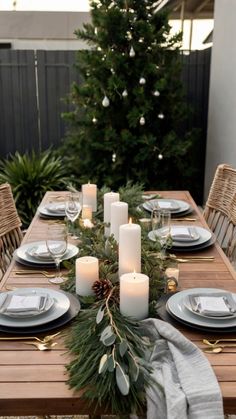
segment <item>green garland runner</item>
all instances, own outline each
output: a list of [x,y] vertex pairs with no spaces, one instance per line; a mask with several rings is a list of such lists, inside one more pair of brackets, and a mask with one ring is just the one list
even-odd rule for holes
[[[138,322],[121,315],[119,309],[118,247],[117,243],[113,237],[105,238],[104,233],[102,198],[107,189],[99,190],[98,208],[92,229],[80,227],[79,256],[96,256],[99,260],[99,279],[94,285],[95,297],[80,298],[83,307],[75,321],[66,338],[66,345],[69,351],[73,355],[73,359],[67,367],[69,374],[68,385],[74,389],[83,391],[83,396],[90,400],[98,406],[103,406],[104,411],[109,410],[116,414],[124,414],[141,411],[145,403],[145,388],[150,382],[150,367],[148,360],[151,348],[150,342],[144,335]],[[155,306],[158,299],[165,291],[165,269],[175,263],[173,254],[164,258],[160,251],[160,244],[149,240],[146,232],[142,230],[142,253],[141,258],[142,272],[150,277],[150,305],[149,315],[155,316]],[[142,200],[142,185],[134,185],[128,184],[119,191],[121,199],[129,204],[129,215],[133,216],[133,221],[137,222],[143,215],[138,205]],[[63,286],[64,290],[75,293],[75,272],[74,261],[64,263],[70,270],[69,279]]]

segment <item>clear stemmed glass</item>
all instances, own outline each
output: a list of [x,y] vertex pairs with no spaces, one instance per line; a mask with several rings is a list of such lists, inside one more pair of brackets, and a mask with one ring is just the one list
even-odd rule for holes
[[159,241],[161,245],[162,249],[162,252],[164,255],[168,246],[169,239],[171,238],[171,214],[169,210],[153,209],[151,217],[152,229],[155,235],[155,236]]
[[[75,193],[71,193],[68,197],[66,201],[65,208],[65,213],[67,217],[67,218],[71,223],[73,227],[75,221],[78,217],[81,211],[82,207],[82,193],[77,193],[79,192]],[[71,238],[78,238],[77,236],[72,234]]]
[[59,284],[64,282],[64,278],[61,275],[60,268],[60,264],[62,260],[63,256],[66,252],[67,248],[67,233],[66,226],[64,225],[56,224],[50,226],[47,233],[46,244],[48,251],[56,264],[57,272],[56,276],[54,278],[50,278],[49,281],[53,283]]

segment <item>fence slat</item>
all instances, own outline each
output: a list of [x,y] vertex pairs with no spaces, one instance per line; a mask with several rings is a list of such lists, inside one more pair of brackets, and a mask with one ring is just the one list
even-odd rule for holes
[[50,146],[56,146],[60,144],[61,140],[64,136],[66,128],[65,121],[61,118],[62,112],[68,112],[71,108],[71,106],[65,103],[65,97],[69,94],[71,87],[73,81],[80,82],[78,73],[74,66],[76,58],[75,57],[76,51],[37,51],[38,75],[39,100],[40,120],[41,146],[43,150],[47,149]]
[[6,157],[9,153],[13,153],[17,150],[23,154],[26,150],[38,149],[39,142],[38,131],[38,122],[35,75],[34,51],[14,50],[0,50],[0,112],[1,116],[0,121],[0,158]]

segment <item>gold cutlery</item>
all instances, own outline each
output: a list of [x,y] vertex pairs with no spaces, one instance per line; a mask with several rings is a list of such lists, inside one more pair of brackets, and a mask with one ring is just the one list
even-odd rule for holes
[[227,338],[223,339],[224,338],[220,339],[210,342],[212,341],[205,339],[203,339],[203,343],[211,347],[215,347],[219,342],[236,342],[236,339],[232,338]]
[[187,217],[183,218],[171,218],[171,221],[189,221],[189,222],[193,221],[197,221],[197,219],[195,218],[190,218]]
[[20,271],[14,271],[12,272],[16,274],[17,275],[26,275],[37,274],[41,274],[47,278],[55,278],[55,274],[49,273],[48,271],[42,270],[22,270]]
[[23,341],[24,344],[31,345],[35,346],[38,350],[42,351],[47,350],[51,350],[53,347],[57,345],[57,342],[48,343],[44,343],[29,341]]
[[209,353],[218,353],[222,352],[224,348],[227,348],[236,347],[236,344],[226,344],[224,345],[223,343],[223,345],[211,347],[211,348],[204,349],[204,352]]
[[188,263],[192,262],[191,263],[201,262],[205,261],[206,262],[212,262],[214,261],[214,257],[207,257],[209,258],[203,257],[205,258],[201,257],[191,257],[193,258],[188,257],[190,258],[176,258],[175,261],[181,263],[185,263],[190,262]]
[[39,342],[44,344],[48,344],[57,336],[62,332],[57,332],[57,333],[50,335],[45,336],[43,339],[41,339],[36,336],[25,336],[7,337],[0,337],[0,340],[3,341],[12,341],[21,340],[26,341],[30,339],[31,340],[35,340]]

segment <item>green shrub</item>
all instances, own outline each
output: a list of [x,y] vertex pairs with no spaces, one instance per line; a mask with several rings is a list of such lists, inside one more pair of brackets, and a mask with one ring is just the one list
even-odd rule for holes
[[17,152],[8,158],[0,161],[0,183],[8,182],[11,186],[17,209],[24,226],[28,226],[36,211],[38,206],[46,191],[51,190],[64,190],[69,181],[66,175],[66,169],[60,156],[55,157],[54,153],[50,150],[37,154],[34,152],[21,155]]

